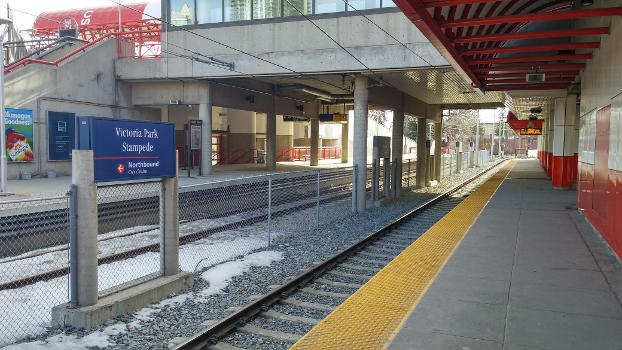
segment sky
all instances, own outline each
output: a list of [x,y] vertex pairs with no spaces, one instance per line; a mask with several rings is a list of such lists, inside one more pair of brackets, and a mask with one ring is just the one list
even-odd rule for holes
[[[108,0],[10,0],[6,1],[0,1],[0,18],[7,18],[6,6],[8,2],[9,7],[13,9],[14,21],[19,29],[23,30],[31,28],[36,17],[35,16],[47,11],[55,11],[60,10],[85,8],[90,7],[115,6],[115,2]],[[120,3],[127,4],[142,2],[141,0],[121,0]],[[30,13],[30,15],[19,12],[17,10]]]

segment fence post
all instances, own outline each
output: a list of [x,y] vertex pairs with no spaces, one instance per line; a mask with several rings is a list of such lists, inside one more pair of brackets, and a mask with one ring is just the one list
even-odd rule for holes
[[69,237],[70,265],[69,269],[70,287],[70,298],[69,303],[73,306],[78,306],[78,285],[77,262],[78,258],[77,233],[77,212],[77,187],[75,184],[71,184],[68,194],[69,196]]
[[74,202],[76,235],[75,245],[71,251],[75,251],[74,274],[71,278],[75,279],[76,297],[76,306],[88,306],[96,304],[98,299],[98,283],[97,244],[98,222],[97,189],[94,179],[94,159],[92,150],[72,150],[72,183],[76,191],[76,197]]
[[353,213],[357,213],[357,184],[358,168],[357,164],[354,164],[352,170],[352,211]]
[[408,159],[408,169],[407,184],[407,188],[410,188],[410,184],[411,170],[411,159]]
[[178,194],[178,176],[177,171],[175,177],[169,178],[165,178],[161,180],[160,202],[160,273],[164,276],[171,276],[179,273],[179,217]]
[[319,226],[320,218],[320,171],[318,168],[317,173],[317,193],[316,210],[317,216],[316,221],[316,225]]
[[271,243],[271,205],[272,185],[272,179],[271,175],[268,175],[268,206],[267,221],[268,241],[268,247],[270,247]]

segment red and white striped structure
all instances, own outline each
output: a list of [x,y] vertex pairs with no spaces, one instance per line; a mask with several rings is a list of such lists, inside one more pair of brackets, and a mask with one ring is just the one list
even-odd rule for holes
[[34,22],[31,35],[36,39],[49,39],[58,37],[59,28],[74,28],[77,22],[78,38],[91,42],[114,33],[120,33],[123,39],[136,43],[136,58],[156,57],[160,56],[161,30],[160,16],[161,8],[159,2],[150,1],[120,6],[96,7],[46,12],[41,13]]

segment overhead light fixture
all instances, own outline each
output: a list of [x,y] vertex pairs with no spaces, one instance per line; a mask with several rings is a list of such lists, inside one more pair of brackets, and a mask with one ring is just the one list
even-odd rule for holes
[[594,4],[594,1],[592,0],[581,0],[581,5],[584,6],[589,6]]

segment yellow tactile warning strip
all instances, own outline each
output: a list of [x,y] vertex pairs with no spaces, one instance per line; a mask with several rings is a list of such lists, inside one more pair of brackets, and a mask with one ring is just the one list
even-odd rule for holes
[[360,350],[385,349],[444,265],[515,163],[511,161],[501,169],[388,264],[363,286],[290,348],[290,350]]

